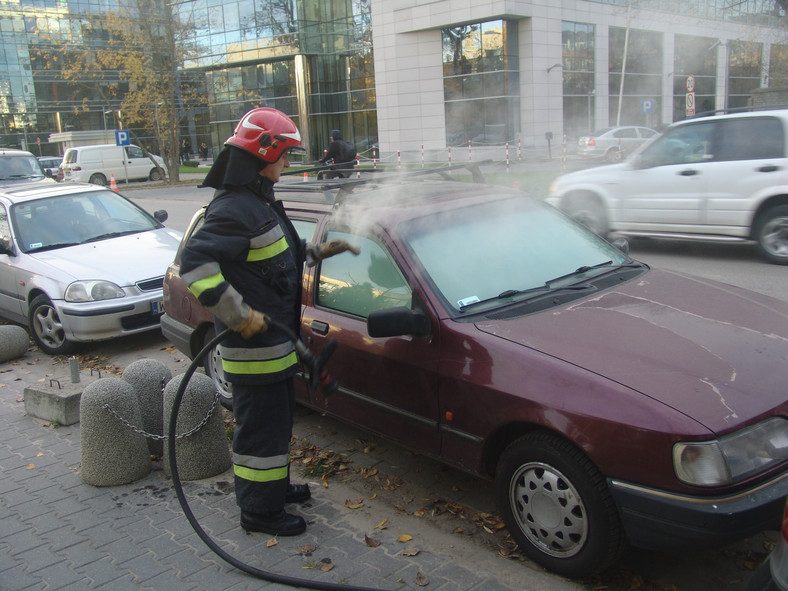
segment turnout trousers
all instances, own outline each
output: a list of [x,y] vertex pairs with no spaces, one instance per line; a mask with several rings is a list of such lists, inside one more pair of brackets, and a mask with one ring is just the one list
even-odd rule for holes
[[233,384],[233,410],[236,420],[233,438],[233,461],[236,499],[239,506],[243,511],[260,514],[278,511],[284,508],[285,496],[289,483],[289,458],[295,400],[293,377],[282,381],[261,385]]

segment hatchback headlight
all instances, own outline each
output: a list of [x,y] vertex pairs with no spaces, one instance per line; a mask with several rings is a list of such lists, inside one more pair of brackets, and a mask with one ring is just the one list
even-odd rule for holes
[[124,297],[125,293],[121,288],[112,282],[100,280],[95,280],[91,281],[81,281],[75,282],[69,285],[65,292],[65,300],[68,302],[78,302],[97,301]]
[[673,462],[677,477],[684,483],[700,486],[717,486],[729,484],[766,469],[788,459],[788,421],[778,418],[773,418],[714,441],[704,442],[680,442],[673,446]]

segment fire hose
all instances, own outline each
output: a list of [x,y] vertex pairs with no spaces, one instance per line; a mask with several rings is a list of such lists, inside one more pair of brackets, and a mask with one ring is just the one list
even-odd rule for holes
[[[174,489],[183,512],[195,532],[215,554],[234,567],[260,579],[289,586],[330,591],[381,591],[380,589],[316,581],[272,573],[252,566],[232,556],[220,547],[199,524],[186,499],[179,476],[176,458],[176,438],[171,435],[168,439],[168,456]],[[266,316],[269,326],[283,331],[295,346],[301,361],[309,370],[309,388],[313,389],[320,386],[326,396],[337,390],[338,385],[325,368],[326,363],[336,348],[336,343],[333,339],[328,342],[318,357],[314,355],[290,328]],[[178,411],[188,382],[205,357],[217,345],[226,339],[233,330],[228,328],[221,332],[208,342],[193,359],[182,379],[174,398],[169,424],[169,434],[176,434]]]

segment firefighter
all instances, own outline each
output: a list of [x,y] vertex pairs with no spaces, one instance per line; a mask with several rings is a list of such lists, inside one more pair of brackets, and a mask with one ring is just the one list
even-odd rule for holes
[[242,529],[283,536],[298,535],[307,528],[303,517],[285,511],[285,504],[303,502],[312,497],[308,485],[290,483],[289,456],[295,400],[293,379],[299,365],[294,345],[282,331],[267,328],[271,318],[299,333],[303,263],[314,265],[320,260],[348,250],[358,254],[358,249],[339,239],[321,244],[308,244],[301,240],[272,189],[284,168],[289,167],[288,152],[303,150],[300,134],[292,119],[274,108],[255,108],[242,118],[201,185],[217,189],[205,213],[205,221],[187,243],[181,255],[180,273],[192,292],[214,314],[217,333],[228,327],[235,331],[220,346],[223,369],[233,388],[233,410],[236,421],[233,439],[233,459],[236,499],[240,508]]

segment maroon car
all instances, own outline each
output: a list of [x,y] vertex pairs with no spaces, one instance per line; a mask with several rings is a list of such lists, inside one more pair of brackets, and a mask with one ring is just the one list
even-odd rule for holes
[[[305,405],[494,481],[503,518],[523,552],[552,572],[582,578],[614,564],[628,543],[641,547],[672,550],[730,542],[756,532],[779,528],[788,480],[788,304],[731,286],[646,266],[553,209],[517,191],[496,185],[415,179],[356,183],[350,179],[311,193],[307,184],[277,189],[300,233],[306,239],[342,238],[362,248],[360,257],[346,252],[304,272],[302,338],[316,354],[333,338],[339,345],[328,367],[341,386],[331,397],[300,384],[298,399]],[[177,258],[165,277],[163,333],[192,358],[214,333],[210,314],[200,307],[179,279]],[[225,396],[231,395],[214,354],[207,363]],[[183,240],[187,240],[202,218],[198,211]]]

